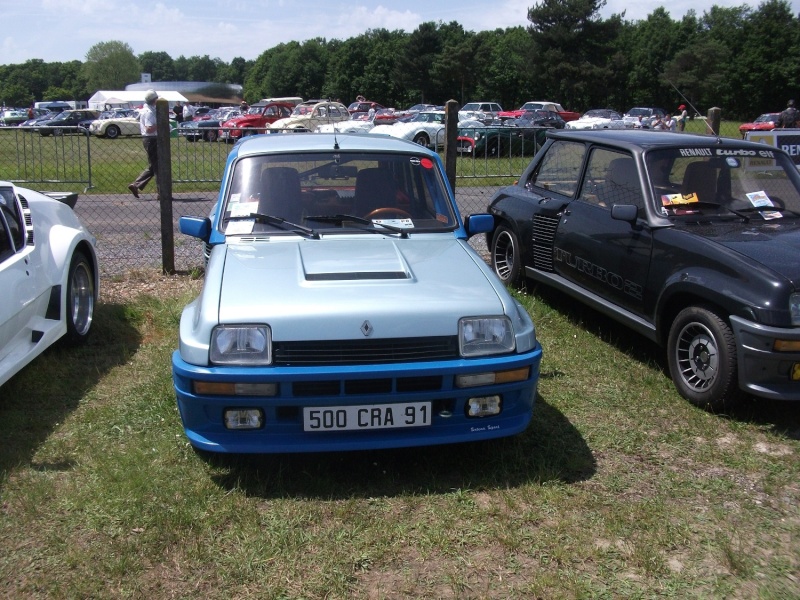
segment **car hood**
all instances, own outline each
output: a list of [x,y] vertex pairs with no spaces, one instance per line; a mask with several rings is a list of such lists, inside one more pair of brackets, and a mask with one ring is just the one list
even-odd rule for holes
[[504,314],[505,307],[490,271],[465,242],[449,236],[431,240],[411,237],[405,240],[384,237],[290,241],[244,241],[228,244],[221,276],[219,318],[221,323],[269,323],[274,340],[361,339],[361,326],[369,320],[374,338],[457,335],[459,317]]
[[750,223],[744,227],[740,224],[732,225],[728,228],[711,226],[705,232],[696,230],[695,232],[761,264],[791,281],[796,289],[800,289],[800,261],[796,260],[800,252],[800,225],[795,218],[785,223],[777,223],[781,219],[777,219],[754,225]]

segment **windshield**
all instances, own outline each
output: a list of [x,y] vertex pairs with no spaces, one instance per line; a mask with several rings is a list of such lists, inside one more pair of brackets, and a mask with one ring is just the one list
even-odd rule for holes
[[523,105],[520,110],[530,111],[532,110],[543,109],[543,104],[539,103],[532,102],[528,102],[524,104]]
[[420,112],[415,115],[411,120],[411,122],[441,123],[444,123],[444,113]]
[[[414,232],[452,230],[457,224],[440,170],[435,162],[426,156],[407,154],[325,152],[303,154],[250,156],[240,159],[235,165],[225,196],[224,217],[218,227],[228,235],[260,232],[281,233],[274,225],[249,216],[255,214],[266,215],[310,228],[322,233],[345,230],[350,222],[369,225],[382,223]],[[333,218],[352,215],[352,219]]]
[[796,218],[800,216],[800,174],[790,159],[766,146],[761,151],[743,147],[739,148],[710,146],[706,148],[678,148],[651,151],[647,154],[646,161],[658,210],[665,216],[734,216],[743,214],[754,219],[771,220],[785,218]]

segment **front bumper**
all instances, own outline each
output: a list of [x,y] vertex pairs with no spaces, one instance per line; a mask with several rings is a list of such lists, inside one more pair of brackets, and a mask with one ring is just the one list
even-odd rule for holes
[[758,397],[779,400],[800,400],[800,380],[792,378],[800,376],[800,352],[778,352],[774,350],[775,340],[800,341],[800,328],[779,328],[766,326],[734,316],[730,320],[736,341],[739,378],[739,386],[748,393]]
[[[173,354],[173,382],[185,432],[191,444],[200,449],[217,452],[262,453],[340,451],[406,447],[475,441],[515,435],[526,429],[530,421],[537,389],[542,351],[539,345],[529,353],[495,358],[401,364],[322,367],[273,367],[257,368],[197,367],[182,360],[178,351]],[[307,432],[303,430],[303,407],[367,406],[376,404],[430,402],[432,411],[431,425],[424,427],[351,431]],[[200,396],[193,392],[192,380],[261,383],[278,383],[276,396]],[[530,367],[529,377],[521,382],[480,386],[462,389],[455,386],[455,375],[517,369]],[[223,416],[226,408],[258,408],[263,412],[265,423],[261,429],[233,431],[225,428]],[[492,417],[472,418],[465,415],[465,406],[469,398],[499,394],[502,399],[502,412]]]

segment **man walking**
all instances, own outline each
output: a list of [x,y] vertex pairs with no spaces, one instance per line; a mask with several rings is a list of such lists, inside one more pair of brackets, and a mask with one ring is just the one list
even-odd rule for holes
[[143,170],[134,182],[127,186],[135,198],[139,198],[139,194],[153,177],[157,172],[157,140],[156,101],[158,97],[157,93],[153,90],[148,90],[145,95],[145,104],[139,112],[139,121],[143,144],[147,157],[148,163],[147,167]]
[[798,112],[795,107],[795,103],[793,99],[790,99],[787,104],[787,108],[780,113],[778,121],[778,127],[785,128],[794,128],[797,126],[798,116]]

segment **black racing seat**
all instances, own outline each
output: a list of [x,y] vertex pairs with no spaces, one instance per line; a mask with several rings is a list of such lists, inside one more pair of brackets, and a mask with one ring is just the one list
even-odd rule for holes
[[261,173],[260,188],[260,195],[258,211],[263,214],[279,217],[298,224],[302,217],[301,186],[298,171],[290,167],[268,167]]

